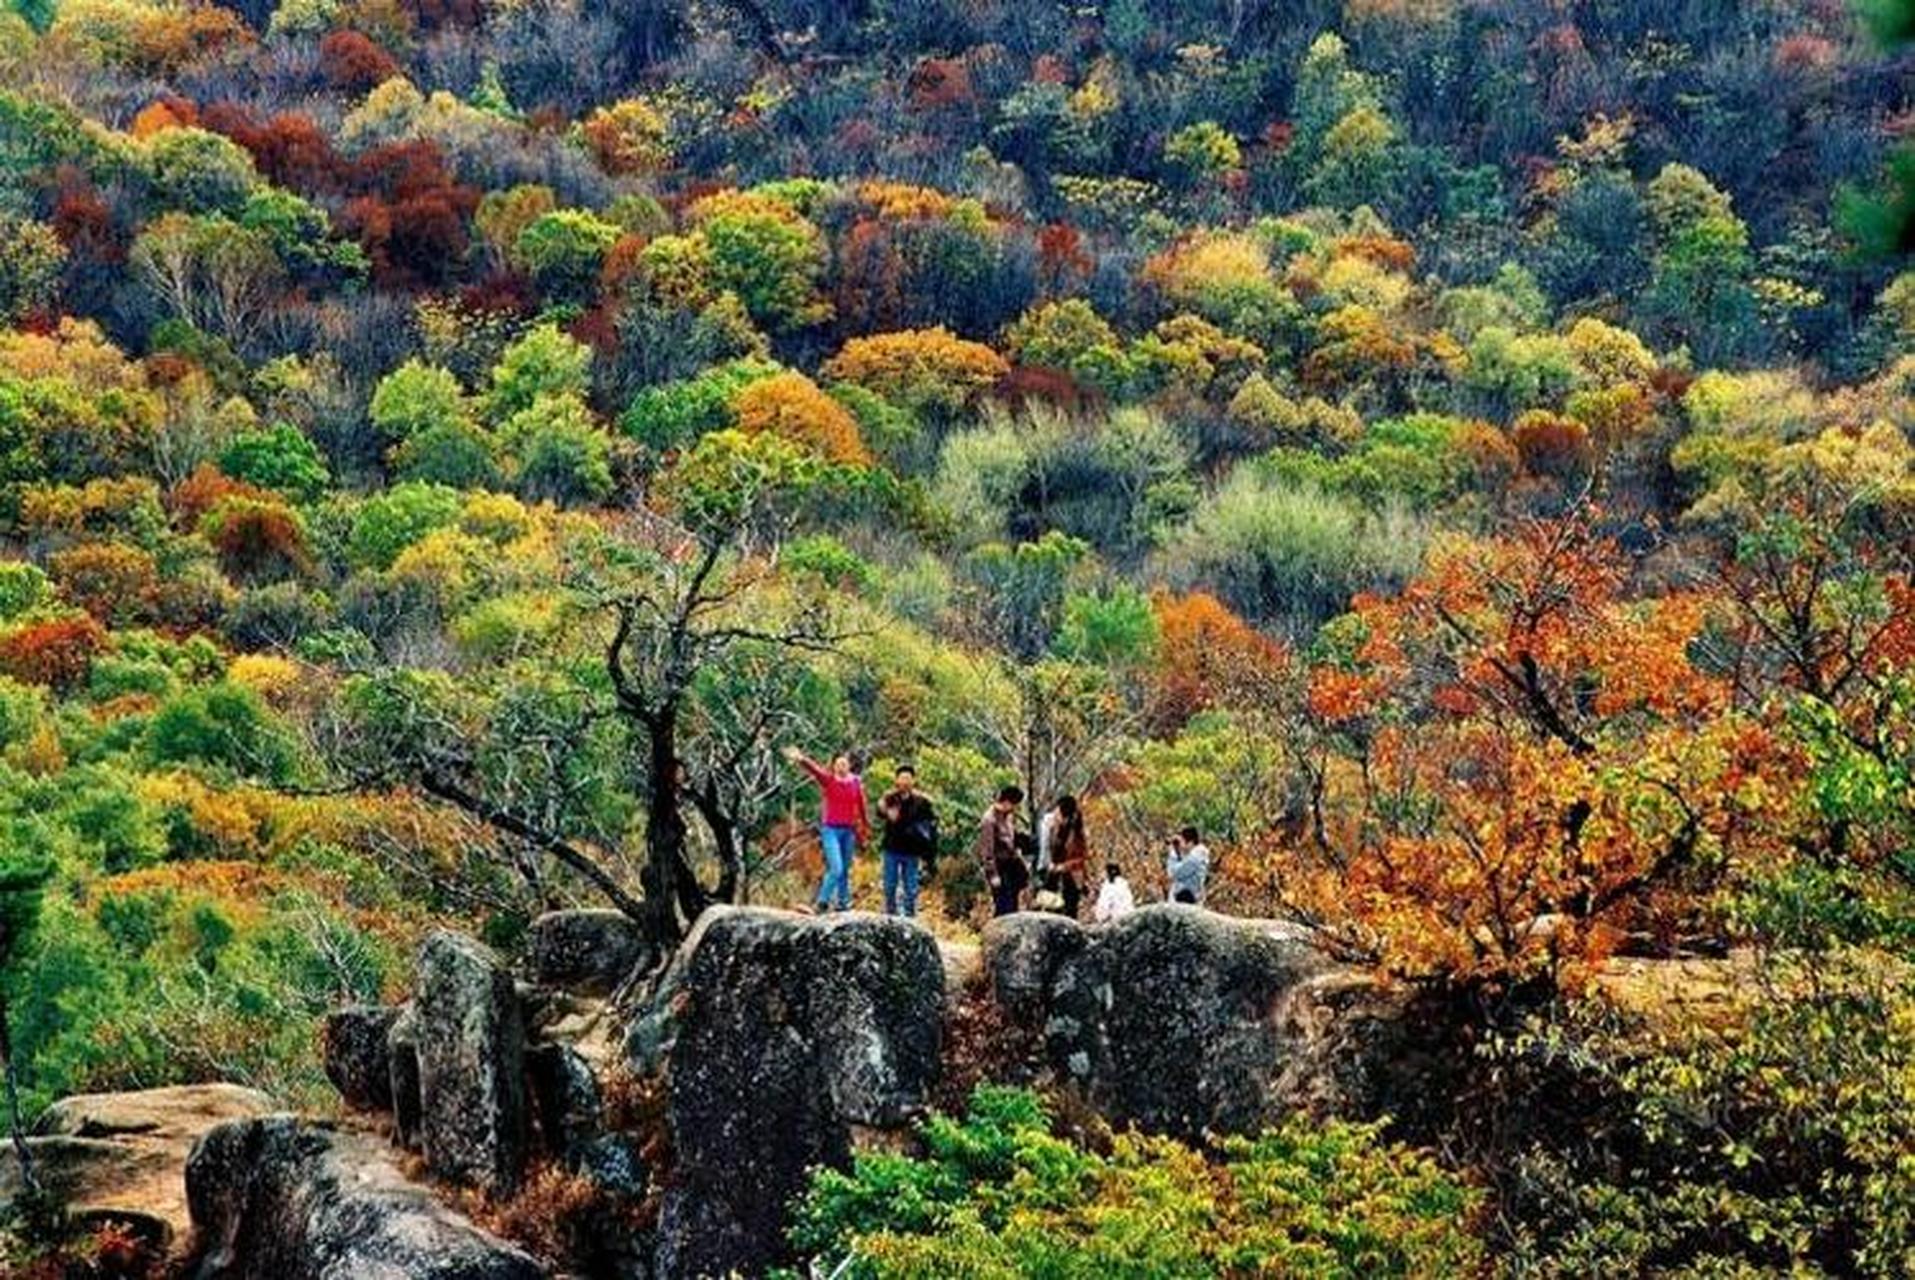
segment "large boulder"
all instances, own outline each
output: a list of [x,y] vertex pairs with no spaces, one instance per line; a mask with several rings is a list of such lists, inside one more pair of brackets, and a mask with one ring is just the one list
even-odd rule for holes
[[536,917],[531,927],[528,953],[531,978],[541,984],[592,995],[608,995],[655,954],[637,923],[620,911],[609,909],[582,909],[549,912]]
[[1245,1133],[1266,1125],[1289,1108],[1273,1088],[1294,1054],[1294,1038],[1286,1025],[1283,997],[1300,984],[1332,969],[1304,931],[1277,923],[1226,918],[1189,905],[1149,907],[1114,924],[1089,930],[1055,917],[1013,917],[993,923],[984,936],[984,965],[998,999],[1012,1019],[1040,1033],[1051,1069],[1080,1086],[1098,1110],[1114,1121],[1191,1139],[1209,1130]]
[[328,1013],[321,1026],[321,1059],[327,1076],[348,1106],[365,1111],[391,1111],[393,1104],[388,1036],[399,1012],[398,1008],[354,1005]]
[[426,1190],[406,1181],[380,1146],[362,1137],[333,1131],[285,1114],[223,1124],[207,1133],[194,1148],[184,1170],[187,1198],[203,1249],[196,1280],[534,1280],[548,1273],[527,1254],[485,1233],[435,1200]]
[[996,1002],[1015,1020],[1028,1021],[1041,1018],[1048,1013],[1059,970],[1066,959],[1080,955],[1089,945],[1090,934],[1075,921],[1050,913],[1022,912],[996,918],[985,927],[981,943],[981,964]]
[[813,917],[757,909],[721,908],[705,913],[675,958],[650,1007],[635,1022],[627,1050],[639,1066],[662,1060],[668,1073],[668,1112],[677,1164],[662,1206],[656,1269],[661,1278],[761,1273],[784,1256],[785,1210],[814,1165],[844,1165],[858,1129],[903,1126],[921,1110],[936,1079],[944,988],[940,951],[930,934],[905,921],[860,914]]
[[[81,1095],[59,1100],[41,1114],[27,1143],[39,1182],[58,1195],[72,1217],[83,1223],[110,1220],[129,1224],[159,1248],[184,1235],[189,1227],[183,1173],[189,1151],[201,1134],[224,1121],[269,1113],[276,1108],[272,1100],[258,1091],[231,1084],[205,1084],[120,1093]],[[0,1144],[0,1208],[4,1208],[20,1190],[19,1165],[11,1143]]]
[[497,1193],[508,1193],[520,1185],[529,1153],[529,1111],[525,1080],[526,1040],[522,1010],[511,974],[495,955],[476,940],[448,931],[432,933],[421,947],[413,1011],[416,1021],[421,1143],[429,1167],[439,1176]]

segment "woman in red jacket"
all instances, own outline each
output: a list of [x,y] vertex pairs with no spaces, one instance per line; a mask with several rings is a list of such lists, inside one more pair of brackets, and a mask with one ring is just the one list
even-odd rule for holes
[[849,755],[835,755],[828,769],[794,747],[785,748],[785,757],[802,768],[817,782],[822,796],[821,839],[825,869],[817,901],[818,912],[851,909],[850,871],[853,855],[868,831],[867,801],[861,778],[853,772]]

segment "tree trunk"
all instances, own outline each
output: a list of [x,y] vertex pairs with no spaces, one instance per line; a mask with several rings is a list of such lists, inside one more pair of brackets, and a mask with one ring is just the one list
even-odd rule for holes
[[21,1170],[22,1202],[31,1203],[39,1198],[40,1190],[21,1116],[17,1073],[10,1035],[9,1013],[4,995],[0,993],[0,1066],[4,1072],[4,1087],[10,1135]]
[[680,763],[676,749],[676,707],[666,706],[647,722],[649,808],[646,838],[646,860],[640,874],[644,912],[640,920],[650,940],[665,950],[675,946],[684,936],[677,909],[681,870],[685,867],[686,828],[682,812],[679,782]]

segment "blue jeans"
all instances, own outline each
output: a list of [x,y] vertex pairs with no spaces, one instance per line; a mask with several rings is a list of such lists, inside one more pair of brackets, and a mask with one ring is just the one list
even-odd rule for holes
[[[901,915],[907,918],[915,917],[920,878],[921,866],[919,857],[886,850],[882,856],[882,870],[884,910],[887,915]],[[898,892],[902,887],[902,911],[899,910]]]
[[819,908],[849,910],[851,903],[850,870],[856,843],[856,831],[853,827],[828,825],[821,828],[821,841],[825,871],[818,898]]

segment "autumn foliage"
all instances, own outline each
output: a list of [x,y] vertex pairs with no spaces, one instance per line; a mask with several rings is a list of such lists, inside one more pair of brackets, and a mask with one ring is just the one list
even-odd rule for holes
[[0,637],[0,671],[22,682],[66,690],[84,679],[96,657],[108,647],[108,633],[89,615],[31,623]]
[[847,410],[800,373],[787,372],[750,383],[736,394],[731,404],[738,428],[748,433],[770,433],[808,447],[831,461],[852,465],[867,465],[871,457],[861,438],[856,421]]

